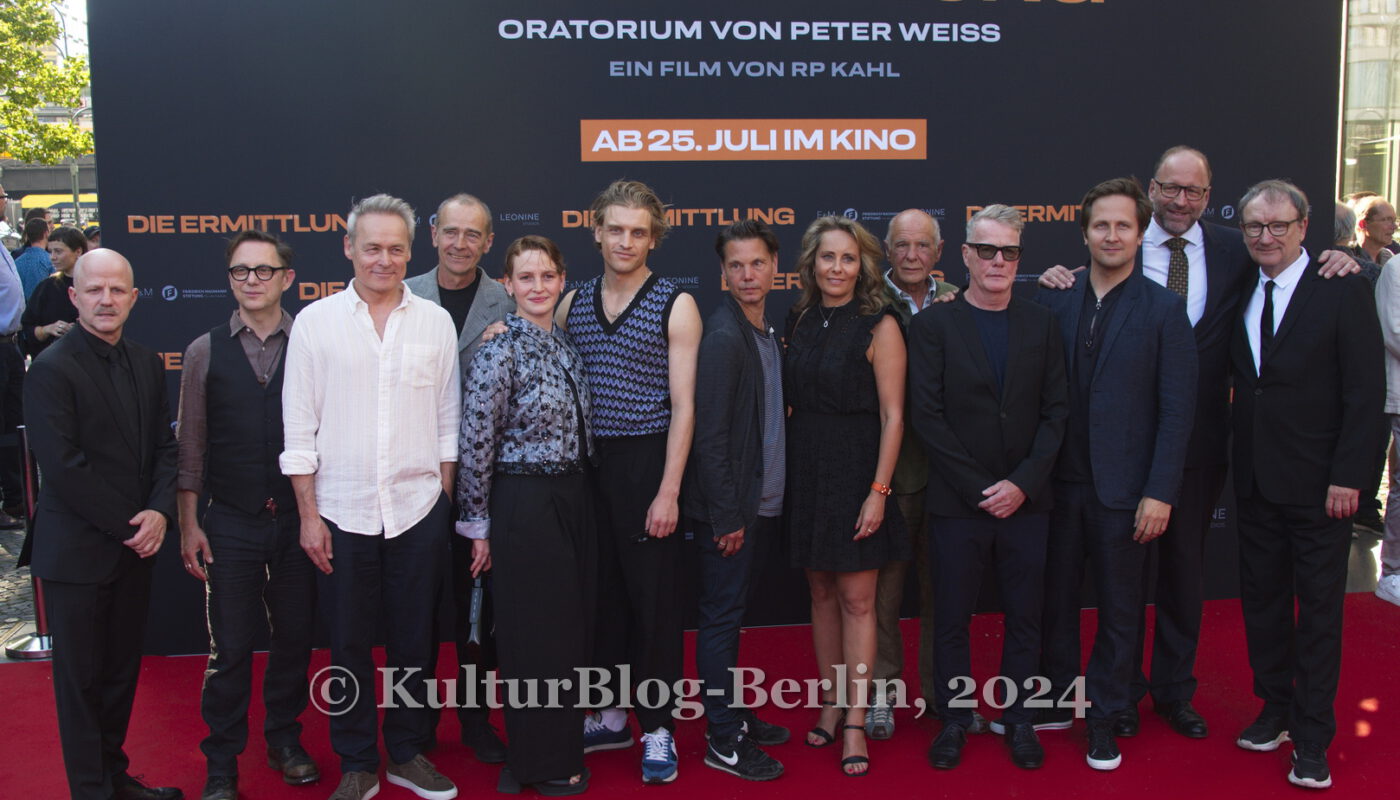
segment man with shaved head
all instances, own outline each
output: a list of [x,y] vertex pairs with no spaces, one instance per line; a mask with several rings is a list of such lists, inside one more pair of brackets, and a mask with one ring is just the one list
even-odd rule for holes
[[[921,693],[926,700],[933,701],[932,586],[925,558],[927,534],[924,518],[924,494],[928,471],[927,460],[912,425],[907,425],[891,483],[895,498],[912,532],[913,549],[910,561],[890,561],[879,570],[876,603],[877,631],[877,657],[873,678],[891,681],[902,677],[904,648],[899,627],[900,612],[909,564],[915,563],[920,591],[920,634],[918,668]],[[938,223],[929,213],[913,208],[898,213],[891,221],[884,243],[890,269],[884,274],[891,301],[906,331],[914,315],[933,303],[938,297],[954,294],[957,288],[935,277],[934,270],[944,248]],[[888,739],[894,732],[893,706],[888,695],[875,696],[866,719],[868,736],[877,739]]]
[[78,310],[78,333],[61,337],[34,361],[24,386],[25,420],[43,479],[32,537],[32,573],[44,581],[46,609],[54,641],[54,688],[62,751],[72,798],[87,800],[180,798],[180,789],[147,787],[131,776],[123,749],[138,677],[153,563],[176,512],[177,447],[171,428],[161,360],[151,350],[123,338],[124,325],[137,297],[130,263],[114,250],[98,249],[83,255],[76,264],[69,296]]

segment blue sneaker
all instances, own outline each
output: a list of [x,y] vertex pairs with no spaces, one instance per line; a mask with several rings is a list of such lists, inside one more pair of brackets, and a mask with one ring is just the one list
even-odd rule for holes
[[644,750],[641,764],[643,782],[649,784],[662,784],[674,781],[678,773],[678,758],[673,735],[670,731],[664,728],[660,728],[650,733],[643,734],[641,738]]
[[589,713],[584,716],[584,754],[597,751],[623,749],[630,747],[633,743],[630,726],[625,724],[620,730],[614,731],[602,723],[598,714]]

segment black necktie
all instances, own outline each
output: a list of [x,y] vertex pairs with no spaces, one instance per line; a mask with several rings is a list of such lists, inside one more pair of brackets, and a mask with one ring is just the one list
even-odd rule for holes
[[1264,292],[1264,302],[1260,322],[1260,334],[1259,338],[1260,348],[1260,364],[1261,368],[1268,355],[1273,343],[1275,329],[1274,318],[1273,291],[1276,283],[1272,280],[1265,281]]

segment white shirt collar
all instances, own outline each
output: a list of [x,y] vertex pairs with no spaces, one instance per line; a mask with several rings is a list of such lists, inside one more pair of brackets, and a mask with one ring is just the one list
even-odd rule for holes
[[1310,259],[1306,250],[1303,250],[1298,258],[1274,278],[1271,278],[1260,269],[1259,273],[1261,285],[1271,279],[1275,284],[1275,290],[1291,290],[1301,277]]
[[[1144,244],[1152,247],[1164,246],[1167,241],[1173,238],[1177,238],[1160,226],[1154,216],[1150,222],[1144,238]],[[1199,246],[1203,245],[1203,233],[1201,225],[1198,221],[1180,237],[1184,239],[1191,245]]]

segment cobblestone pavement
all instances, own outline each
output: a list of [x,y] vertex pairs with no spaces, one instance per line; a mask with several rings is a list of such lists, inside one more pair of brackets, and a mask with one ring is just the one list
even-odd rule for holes
[[24,536],[23,529],[12,531],[0,531],[0,629],[5,629],[17,623],[33,622],[35,618],[29,568],[15,569]]

